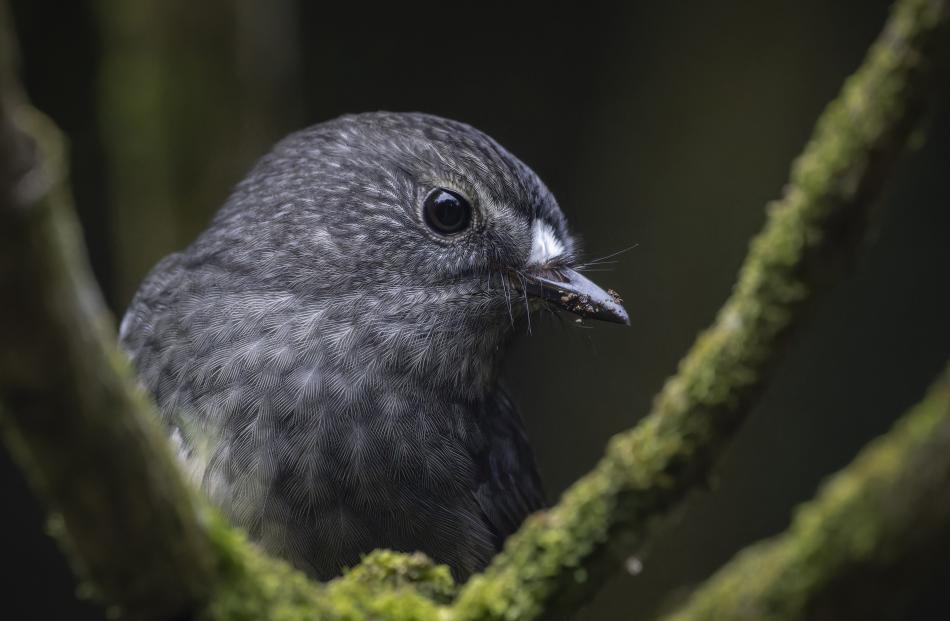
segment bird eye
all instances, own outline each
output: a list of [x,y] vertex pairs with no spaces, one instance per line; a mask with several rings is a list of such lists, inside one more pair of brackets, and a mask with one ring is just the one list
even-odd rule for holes
[[423,207],[424,218],[428,226],[436,232],[443,235],[451,235],[461,232],[469,226],[472,216],[472,209],[468,201],[456,192],[442,188],[436,188],[427,195]]

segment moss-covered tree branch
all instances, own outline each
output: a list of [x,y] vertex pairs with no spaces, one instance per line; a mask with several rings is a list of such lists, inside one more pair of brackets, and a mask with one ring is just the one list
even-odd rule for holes
[[[85,589],[94,588],[100,598],[123,610],[148,602],[156,617],[194,603],[211,576],[211,560],[188,493],[153,426],[139,424],[135,417],[148,416],[149,406],[143,396],[128,390],[127,368],[110,342],[112,325],[85,270],[62,269],[79,255],[73,214],[60,210],[56,199],[44,198],[34,205],[3,205],[0,220],[0,261],[3,271],[0,282],[5,302],[0,313],[4,350],[0,358],[2,429],[8,447],[52,511],[50,524],[60,535]],[[49,182],[47,170],[31,169],[20,181],[18,192],[28,193]],[[22,120],[52,132],[45,119],[25,113]],[[33,260],[55,246],[60,250],[39,261]],[[174,594],[156,601],[155,592]],[[55,285],[36,287],[38,281]]]
[[651,413],[637,428],[614,439],[598,467],[569,490],[555,508],[530,519],[485,573],[472,579],[450,603],[455,589],[445,570],[415,556],[379,552],[344,577],[322,586],[313,584],[281,562],[262,555],[198,500],[182,482],[148,403],[135,391],[130,371],[115,346],[113,328],[85,262],[62,171],[62,156],[56,131],[26,104],[15,83],[9,36],[0,68],[3,89],[0,117],[0,292],[9,303],[0,307],[0,404],[5,439],[55,516],[76,565],[101,598],[132,618],[277,619],[530,619],[555,606],[565,606],[591,593],[615,562],[610,553],[627,554],[648,538],[651,525],[707,477],[715,458],[744,418],[807,304],[831,281],[861,235],[869,207],[924,106],[936,68],[933,45],[949,34],[947,0],[900,0],[884,34],[836,101],[825,112],[805,153],[797,162],[785,197],[772,206],[766,229],[754,242],[732,297],[660,394]]
[[0,406],[6,443],[52,511],[52,524],[62,532],[70,557],[85,583],[118,609],[142,609],[147,603],[151,618],[167,618],[200,602],[213,577],[213,551],[199,524],[191,497],[154,424],[149,403],[134,387],[131,371],[116,349],[113,323],[88,268],[77,224],[64,183],[63,145],[56,129],[26,103],[13,73],[15,50],[7,14],[3,5],[0,113],[0,293]]
[[899,600],[931,574],[935,560],[947,564],[950,545],[950,370],[949,366],[924,400],[901,419],[892,431],[865,448],[852,464],[829,480],[815,499],[799,508],[788,532],[744,550],[701,587],[680,610],[668,617],[666,621],[697,621],[727,618],[735,620],[786,621],[822,619],[905,618],[906,603]]
[[552,510],[534,517],[513,537],[485,573],[469,581],[457,602],[460,618],[533,618],[550,605],[564,606],[586,597],[602,583],[597,575],[621,566],[621,559],[647,541],[654,521],[670,512],[690,490],[705,483],[718,456],[750,410],[808,304],[839,275],[861,239],[870,209],[922,112],[937,75],[948,75],[944,50],[938,50],[950,36],[950,3],[937,0],[898,0],[884,30],[857,71],[822,115],[804,152],[795,163],[783,198],[770,205],[766,227],[753,241],[734,290],[712,326],[702,334],[658,396],[649,415],[631,431],[615,436],[597,467],[570,488]]
[[55,126],[28,104],[17,80],[14,43],[6,5],[0,2],[0,298],[0,425],[4,442],[51,513],[52,530],[73,564],[83,592],[106,605],[110,613],[132,619],[190,618],[229,621],[279,619],[436,619],[455,590],[448,570],[418,555],[376,552],[344,578],[325,586],[315,584],[283,562],[267,557],[246,541],[187,487],[160,430],[151,404],[136,387],[130,367],[116,345],[114,325],[89,270],[65,177],[63,141]]

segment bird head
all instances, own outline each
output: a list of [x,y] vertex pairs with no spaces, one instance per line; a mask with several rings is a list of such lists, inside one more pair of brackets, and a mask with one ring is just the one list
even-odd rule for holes
[[[536,174],[487,135],[465,124],[424,114],[379,112],[347,116],[290,135],[263,158],[236,190],[190,253],[194,260],[240,276],[237,286],[250,290],[289,292],[301,301],[300,312],[319,313],[324,334],[344,333],[350,351],[358,340],[378,347],[378,359],[404,364],[469,385],[487,383],[500,344],[519,318],[547,305],[581,316],[628,324],[627,314],[615,294],[609,294],[575,270],[576,245],[556,200]],[[358,357],[353,364],[374,364]]]

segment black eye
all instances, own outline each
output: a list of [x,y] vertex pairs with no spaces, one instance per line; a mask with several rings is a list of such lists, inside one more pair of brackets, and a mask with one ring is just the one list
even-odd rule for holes
[[424,202],[423,209],[424,217],[428,226],[438,233],[448,235],[459,233],[468,227],[471,221],[472,209],[468,201],[458,193],[442,188],[437,188],[429,193]]

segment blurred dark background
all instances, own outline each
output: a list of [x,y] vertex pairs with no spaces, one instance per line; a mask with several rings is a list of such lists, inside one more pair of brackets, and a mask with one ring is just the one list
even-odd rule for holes
[[[765,203],[779,196],[791,162],[803,146],[818,115],[862,57],[886,18],[886,0],[711,2],[569,3],[467,3],[420,6],[249,0],[68,2],[17,0],[12,3],[20,37],[24,78],[32,100],[65,130],[71,142],[73,186],[94,269],[118,317],[146,270],[161,256],[188,243],[255,159],[285,132],[348,112],[382,109],[424,111],[464,120],[487,132],[531,165],[551,187],[592,258],[628,248],[599,280],[623,293],[634,324],[629,329],[548,322],[518,343],[508,363],[507,382],[521,404],[552,499],[594,464],[609,436],[635,423],[694,338],[727,295],[751,235],[763,224]],[[742,546],[783,530],[793,509],[922,394],[950,354],[950,96],[945,88],[925,128],[930,139],[903,160],[892,182],[874,238],[852,275],[823,302],[796,341],[757,410],[722,463],[713,493],[697,495],[677,524],[664,530],[636,576],[620,574],[580,618],[640,620],[672,605]],[[59,552],[43,533],[41,513],[5,456],[0,454],[5,499],[0,539],[5,619],[99,619],[97,610],[74,599],[75,585]]]

